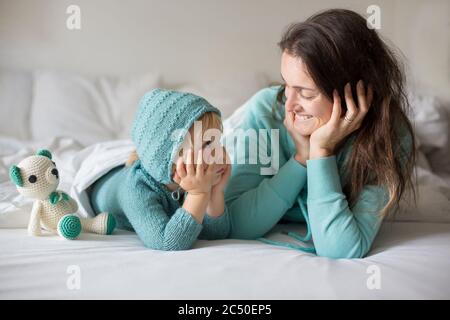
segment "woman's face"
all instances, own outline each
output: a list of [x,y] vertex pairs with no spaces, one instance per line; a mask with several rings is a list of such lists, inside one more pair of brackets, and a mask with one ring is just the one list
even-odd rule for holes
[[294,122],[294,126],[301,135],[309,136],[317,129],[329,121],[331,116],[333,103],[324,95],[318,90],[314,82],[309,75],[306,67],[301,58],[294,57],[284,52],[281,59],[281,75],[285,83],[285,97],[286,95],[285,112],[295,112]]

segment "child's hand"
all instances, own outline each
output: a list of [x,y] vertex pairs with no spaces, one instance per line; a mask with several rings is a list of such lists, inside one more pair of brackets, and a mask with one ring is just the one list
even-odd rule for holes
[[218,179],[216,177],[216,181],[212,188],[211,192],[211,196],[206,210],[208,215],[214,217],[218,217],[222,215],[224,211],[225,206],[224,201],[224,190],[229,178],[231,174],[231,162],[227,153],[226,152],[225,147],[223,150],[225,157],[225,163],[219,166],[223,171]]
[[183,157],[180,157],[177,162],[175,175],[174,178],[175,182],[182,188],[190,194],[210,194],[215,177],[215,173],[217,169],[217,165],[215,164],[207,165],[203,163],[202,150],[198,151],[196,164],[193,160],[194,158],[193,152],[190,148],[187,153],[186,165],[183,162]]
[[226,148],[223,148],[223,152],[225,156],[225,163],[221,165],[218,167],[222,167],[223,171],[219,180],[213,185],[212,190],[212,194],[218,193],[219,192],[223,192],[230,176],[231,174],[231,162],[229,157],[225,149]]

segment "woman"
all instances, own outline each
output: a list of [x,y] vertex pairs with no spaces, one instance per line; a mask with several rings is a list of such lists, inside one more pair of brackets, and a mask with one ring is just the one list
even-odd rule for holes
[[[247,102],[245,115],[240,124],[241,129],[279,129],[279,171],[271,177],[260,175],[261,164],[240,164],[234,155],[232,175],[226,190],[226,200],[231,217],[231,238],[259,239],[280,221],[306,222],[308,233],[303,237],[291,232],[287,235],[302,241],[313,241],[313,246],[307,247],[260,239],[271,244],[287,246],[332,258],[361,258],[368,252],[384,217],[389,213],[394,213],[406,188],[410,186],[415,194],[411,176],[415,160],[415,142],[411,124],[405,114],[409,107],[404,88],[404,73],[394,54],[372,29],[367,28],[366,20],[357,13],[347,10],[329,10],[310,17],[304,22],[290,26],[279,43],[282,52],[281,75],[285,83],[280,86],[263,89]],[[246,141],[238,138],[236,148],[247,148]]]

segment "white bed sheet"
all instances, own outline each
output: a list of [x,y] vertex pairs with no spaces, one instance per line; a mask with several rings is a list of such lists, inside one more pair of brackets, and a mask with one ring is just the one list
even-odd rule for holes
[[[433,223],[450,221],[449,190],[441,179],[430,171],[424,170],[419,171],[422,196],[417,209],[406,207],[404,216],[399,216],[399,220],[412,222],[397,222],[384,225],[374,244],[373,249],[367,258],[355,260],[331,260],[284,248],[276,247],[255,241],[224,240],[218,241],[199,241],[193,250],[180,252],[167,252],[155,251],[144,248],[134,233],[120,231],[112,237],[84,234],[78,241],[67,241],[55,236],[33,238],[26,235],[26,228],[31,208],[31,200],[20,196],[8,177],[8,167],[34,152],[38,148],[48,148],[52,152],[61,174],[60,190],[70,191],[79,170],[80,159],[91,149],[83,147],[72,138],[56,138],[45,141],[26,142],[6,137],[0,137],[0,299],[24,298],[98,299],[102,298],[141,299],[296,299],[351,299],[398,298],[441,299],[450,299],[450,223]],[[79,266],[81,274],[81,290],[69,290],[66,284],[71,275],[66,270],[72,265]],[[372,275],[367,273],[370,266],[379,267],[381,277],[381,289],[368,290],[367,282]],[[275,240],[293,241],[277,231],[287,226],[278,225],[270,237]],[[291,225],[293,231],[302,232],[303,226]],[[101,146],[108,147],[110,142],[106,142]]]
[[[116,299],[325,299],[450,299],[450,224],[393,222],[384,224],[368,257],[354,260],[332,260],[285,248],[272,246],[256,241],[227,240],[199,241],[192,250],[175,252],[156,251],[144,248],[134,233],[119,230],[112,237],[84,234],[77,241],[67,241],[55,236],[27,237],[25,229],[0,229],[0,299]],[[80,266],[80,290],[69,290],[66,283],[71,275],[66,272],[71,265]],[[379,268],[381,289],[368,289],[367,282],[369,277],[368,268],[373,265]],[[277,225],[269,237],[278,240],[288,240],[279,231],[287,225]],[[304,227],[293,223],[288,229],[302,232]]]

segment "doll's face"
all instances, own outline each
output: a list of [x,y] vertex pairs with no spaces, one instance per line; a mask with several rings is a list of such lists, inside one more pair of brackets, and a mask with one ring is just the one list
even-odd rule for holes
[[22,186],[17,186],[18,192],[27,197],[43,200],[47,198],[54,191],[55,191],[59,183],[59,173],[54,162],[50,159],[44,156],[34,155],[36,156],[31,156],[21,161],[17,166],[19,169],[22,182]]

